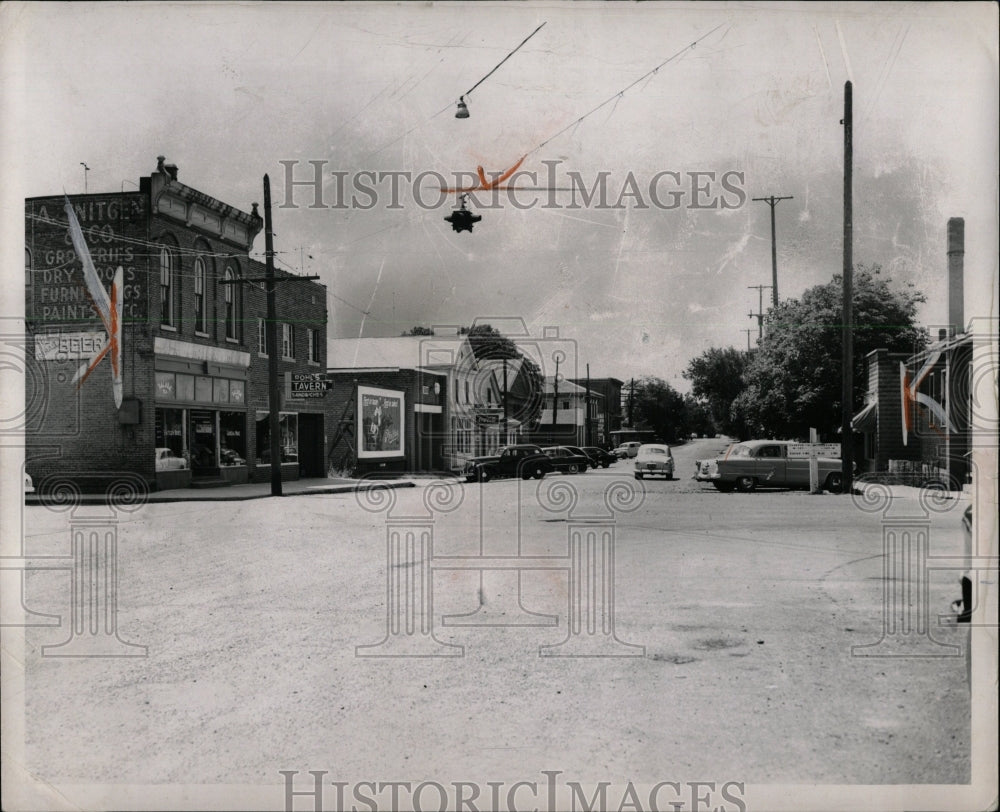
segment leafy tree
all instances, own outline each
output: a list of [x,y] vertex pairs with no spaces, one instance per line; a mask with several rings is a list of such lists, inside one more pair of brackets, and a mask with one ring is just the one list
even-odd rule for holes
[[691,394],[685,394],[684,399],[687,432],[705,436],[713,436],[718,432],[710,410],[703,401],[697,399]]
[[[765,334],[744,373],[745,389],[733,404],[733,415],[742,416],[756,436],[807,437],[809,427],[816,427],[821,434],[832,438],[841,424],[842,304],[842,277],[837,275],[829,283],[806,290],[801,299],[784,301],[767,313]],[[853,332],[854,384],[852,414],[861,408],[866,387],[865,355],[877,348],[913,353],[927,345],[927,332],[915,323],[917,305],[927,299],[911,285],[896,289],[877,265],[870,268],[860,266],[854,271]]]
[[413,327],[409,330],[402,333],[401,336],[434,336],[435,334],[432,328],[425,327],[417,325]]
[[478,324],[469,328],[461,328],[458,334],[467,336],[471,348],[477,360],[520,360],[519,372],[514,379],[508,382],[509,404],[509,414],[524,423],[534,425],[540,416],[544,403],[544,380],[541,370],[535,361],[521,352],[515,342],[488,324]]
[[662,441],[672,441],[689,433],[684,398],[662,379],[655,377],[644,377],[636,382],[633,397],[633,413],[636,427],[652,429]]
[[747,437],[747,427],[738,414],[734,416],[732,412],[733,403],[744,389],[743,376],[749,360],[749,353],[730,348],[711,348],[689,362],[684,377],[692,382],[692,394],[698,403],[704,404],[710,413],[715,429],[725,434],[743,439]]

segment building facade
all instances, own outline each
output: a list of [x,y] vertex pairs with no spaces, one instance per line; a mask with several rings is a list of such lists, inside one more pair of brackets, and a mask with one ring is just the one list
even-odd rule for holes
[[572,378],[573,383],[588,388],[590,392],[601,397],[593,399],[588,433],[591,441],[586,444],[610,449],[615,446],[611,432],[621,429],[623,424],[622,407],[622,381],[612,377],[605,378]]
[[[109,332],[91,299],[81,261],[74,251],[64,197],[31,198],[26,201],[26,302],[29,424],[27,429],[26,470],[43,490],[47,479],[68,478],[94,487],[122,472],[143,478],[154,489],[270,480],[270,440],[268,420],[268,346],[265,335],[266,298],[263,287],[264,266],[248,254],[263,224],[254,204],[251,212],[242,211],[179,182],[177,168],[159,159],[155,172],[140,179],[139,191],[75,196],[69,201],[80,226],[100,284],[106,288],[120,266],[123,285],[111,293],[121,298],[120,367],[114,376],[110,357],[99,360],[81,381],[79,373],[110,343]],[[327,400],[321,386],[311,385],[326,368],[326,287],[309,281],[276,285],[279,365],[283,386],[280,421],[282,478],[325,475]],[[111,395],[116,385],[122,390],[120,408]]]
[[948,223],[947,232],[949,325],[938,330],[936,338],[926,349],[913,354],[891,353],[881,348],[867,355],[868,385],[865,405],[852,421],[854,430],[864,436],[864,467],[869,475],[882,475],[917,484],[934,480],[954,490],[960,489],[971,480],[973,473],[974,392],[973,361],[978,348],[989,341],[988,336],[977,336],[966,323],[964,312],[964,220],[952,217]]
[[[333,453],[335,470],[377,471],[461,471],[470,457],[494,454],[501,446],[521,441],[525,410],[531,406],[531,394],[517,359],[477,359],[466,336],[416,336],[330,340],[329,345],[329,375],[334,385],[334,410],[339,414]],[[374,463],[358,456],[354,465],[349,461],[357,451],[341,433],[357,436],[365,429],[353,389],[367,385],[403,395],[401,416],[408,426],[409,450]]]

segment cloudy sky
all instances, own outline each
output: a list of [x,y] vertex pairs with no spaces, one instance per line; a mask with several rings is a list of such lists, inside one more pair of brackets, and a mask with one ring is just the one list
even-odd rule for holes
[[[783,299],[829,279],[842,268],[843,83],[854,81],[856,262],[881,264],[898,281],[912,282],[929,296],[921,318],[931,326],[945,320],[945,225],[950,215],[967,218],[967,316],[996,314],[997,84],[996,7],[990,4],[545,4],[3,4],[0,60],[5,224],[19,227],[24,196],[83,192],[85,161],[90,191],[120,191],[152,171],[160,153],[179,166],[181,181],[245,210],[262,198],[262,176],[271,176],[276,250],[282,266],[319,275],[329,290],[330,337],[396,335],[412,325],[459,324],[501,316],[522,317],[533,336],[551,326],[576,343],[593,376],[659,375],[684,390],[680,374],[690,358],[711,346],[744,346],[758,294],[750,285],[770,284],[770,209],[752,196],[793,196],[777,205],[779,292]],[[455,205],[455,195],[439,196],[432,175],[425,175],[420,206],[404,180],[394,205],[390,185],[360,173],[453,173],[504,170],[526,155],[522,169],[536,172],[543,187],[551,165],[560,189],[570,187],[572,172],[590,187],[605,171],[609,206],[583,205],[568,192],[523,194],[533,208],[476,206],[483,219],[472,233],[454,233],[443,219]],[[541,31],[468,97],[470,119],[456,120],[453,103],[542,22]],[[298,161],[295,179],[311,178],[315,160],[325,171],[322,208],[306,186],[287,191],[287,161]],[[693,196],[690,173],[716,173],[704,196]],[[358,178],[377,190],[377,199],[350,193]],[[663,172],[657,190],[667,209],[649,198],[650,179]],[[718,182],[726,172],[737,192],[724,193]],[[707,198],[732,207],[693,208]]]

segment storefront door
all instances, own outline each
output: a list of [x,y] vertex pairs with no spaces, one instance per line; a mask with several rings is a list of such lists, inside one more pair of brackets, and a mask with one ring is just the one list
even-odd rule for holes
[[192,474],[196,476],[200,473],[218,472],[217,446],[216,413],[210,410],[201,410],[191,409],[190,414],[189,436]]

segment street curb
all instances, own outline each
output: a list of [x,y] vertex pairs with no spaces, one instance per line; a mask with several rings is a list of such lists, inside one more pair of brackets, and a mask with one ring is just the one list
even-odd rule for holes
[[[280,498],[315,495],[349,493],[376,488],[388,488],[395,489],[417,487],[413,482],[396,482],[381,480],[376,483],[368,482],[359,482],[355,485],[343,485],[313,488],[282,494]],[[172,497],[165,494],[170,492],[159,493],[153,492],[140,502],[145,503],[227,502],[246,501],[273,497],[271,493]],[[107,497],[102,494],[81,494],[78,498],[77,504],[86,506],[103,505],[107,504]],[[46,506],[44,498],[36,494],[25,494],[25,506]]]

